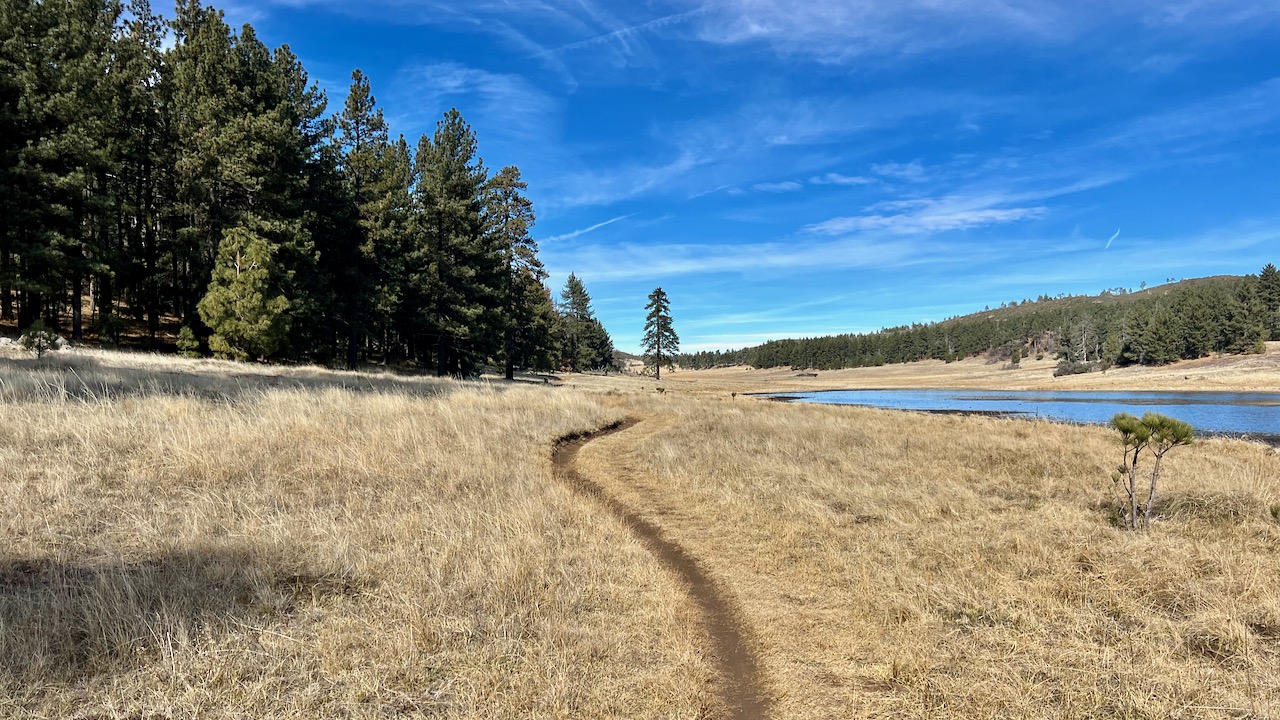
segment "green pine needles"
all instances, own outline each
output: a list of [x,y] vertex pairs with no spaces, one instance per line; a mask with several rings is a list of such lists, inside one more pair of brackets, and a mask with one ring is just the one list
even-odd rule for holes
[[29,326],[19,340],[20,346],[31,352],[35,352],[39,360],[45,352],[58,349],[60,340],[56,332],[52,330],[41,320],[37,320]]
[[289,328],[289,300],[274,289],[279,271],[273,259],[273,249],[265,238],[245,228],[239,227],[228,230],[222,241],[209,290],[198,306],[201,317],[214,332],[208,343],[216,355],[239,360],[270,357],[284,340]]
[[[1125,526],[1131,529],[1137,529],[1141,517],[1141,527],[1149,528],[1155,505],[1156,495],[1163,457],[1174,447],[1191,444],[1194,433],[1192,426],[1188,423],[1153,412],[1145,413],[1142,418],[1123,412],[1115,415],[1109,424],[1121,434],[1124,445],[1124,460],[1112,477],[1124,495],[1124,506],[1121,511]],[[1138,467],[1141,454],[1146,449],[1155,458],[1150,476],[1145,502],[1141,502],[1138,480]]]
[[675,355],[679,350],[679,339],[674,329],[668,296],[662,288],[658,287],[648,297],[647,314],[642,343],[644,348],[646,364],[655,368],[655,378],[660,380],[661,367],[665,364],[671,366]]

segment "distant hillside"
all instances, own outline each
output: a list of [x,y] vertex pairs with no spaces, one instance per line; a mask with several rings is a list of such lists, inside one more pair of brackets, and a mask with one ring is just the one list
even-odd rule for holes
[[1094,296],[1044,296],[933,323],[887,328],[874,333],[781,340],[733,351],[684,354],[677,360],[682,367],[695,369],[731,365],[825,369],[875,366],[929,359],[951,360],[985,354],[995,361],[1016,363],[1022,356],[1050,354],[1061,359],[1059,373],[1083,372],[1113,365],[1160,364],[1218,353],[1255,353],[1266,339],[1280,339],[1280,274],[1269,264],[1259,276],[1220,276],[1192,279],[1131,292],[1119,288]]

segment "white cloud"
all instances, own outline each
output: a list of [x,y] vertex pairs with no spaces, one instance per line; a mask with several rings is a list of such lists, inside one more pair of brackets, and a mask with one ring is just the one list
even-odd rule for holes
[[838,173],[830,172],[824,175],[812,177],[808,183],[815,185],[830,185],[853,186],[874,184],[876,181],[870,178],[859,176],[846,176]]
[[551,248],[543,254],[548,268],[571,267],[582,276],[602,280],[664,278],[689,274],[771,272],[791,273],[833,269],[901,266],[924,262],[935,263],[945,261],[947,253],[938,247],[927,249],[919,241],[909,238],[883,236],[817,240],[789,239],[784,242],[731,243],[712,245],[673,243],[619,243],[579,248],[563,258]]
[[1189,149],[1215,145],[1252,134],[1274,132],[1276,123],[1280,121],[1280,78],[1273,78],[1252,86],[1197,102],[1173,110],[1154,113],[1130,122],[1103,142],[1108,145],[1129,146],[1137,144],[1149,146],[1166,144],[1176,145],[1179,152],[1185,152]]
[[496,73],[451,62],[412,65],[401,70],[389,90],[379,95],[380,100],[385,97],[384,106],[392,125],[412,137],[420,133],[430,134],[444,109],[455,106],[476,130],[482,147],[489,148],[497,141],[510,149],[544,145],[559,134],[558,125],[561,114],[561,102],[521,75]]
[[697,1],[710,12],[696,24],[699,39],[720,44],[764,43],[781,55],[805,56],[827,63],[842,63],[862,56],[914,54],[994,42],[1066,43],[1103,26],[1127,23],[1142,26],[1156,26],[1214,39],[1226,39],[1219,31],[1224,26],[1260,26],[1280,21],[1280,4],[1255,0],[1135,0],[1118,4],[1095,0],[1024,0],[1014,3],[1003,0],[899,0],[891,3],[880,0],[788,0],[720,0],[712,2]]
[[761,192],[774,193],[782,193],[793,192],[803,189],[803,184],[793,181],[782,181],[784,182],[758,183],[753,185],[753,189]]
[[871,169],[876,174],[893,179],[911,182],[922,182],[928,179],[927,175],[919,160],[908,163],[898,163],[894,162],[872,165]]
[[694,169],[704,164],[708,161],[691,151],[684,151],[667,163],[659,165],[633,163],[615,167],[594,169],[576,172],[565,171],[548,179],[550,185],[544,206],[571,207],[606,205],[635,197],[657,189],[670,187],[673,181],[685,176]]
[[699,25],[699,35],[704,41],[726,44],[763,41],[783,55],[808,55],[825,62],[839,62],[870,53],[913,53],[1021,34],[1039,38],[1062,33],[1070,14],[1047,0],[1030,0],[1016,4],[992,0],[955,0],[943,4],[932,0],[903,0],[891,3],[878,0],[793,0],[784,3],[773,0],[726,0],[708,6],[716,10]]
[[1043,217],[1048,212],[1046,207],[1036,207],[969,209],[946,209],[942,207],[928,207],[917,212],[892,215],[875,214],[849,217],[838,217],[806,227],[807,232],[822,235],[838,236],[871,231],[885,231],[896,234],[923,234],[952,231]]

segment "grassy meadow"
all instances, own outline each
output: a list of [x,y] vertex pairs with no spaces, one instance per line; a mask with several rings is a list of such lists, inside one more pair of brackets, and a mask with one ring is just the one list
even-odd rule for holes
[[620,524],[551,478],[549,449],[557,436],[606,424],[619,415],[583,394],[547,389],[405,379],[94,353],[54,353],[39,362],[22,357],[0,358],[0,528],[0,716],[66,718],[250,717],[301,718],[696,717],[708,700],[708,673],[686,597]]
[[729,599],[758,659],[773,718],[1274,718],[1280,709],[1280,454],[1261,444],[1216,439],[1173,451],[1166,460],[1160,516],[1149,533],[1125,532],[1112,523],[1110,472],[1120,459],[1119,441],[1105,428],[765,402],[730,394],[744,386],[677,373],[660,386],[649,378],[569,376],[562,386],[473,383],[80,351],[0,357],[0,486],[5,544],[0,549],[0,716],[100,718],[202,717],[725,718],[704,626],[685,586],[609,510],[556,477],[549,458],[556,438],[633,417],[637,426],[587,443],[577,457],[577,470],[692,556]]
[[671,396],[670,392],[638,402],[632,411],[647,419],[631,431],[591,443],[582,453],[582,468],[630,506],[641,508],[722,579],[756,638],[776,717],[1131,718],[1280,717],[1280,456],[1264,445],[1216,439],[1169,453],[1163,481],[1164,515],[1147,534],[1115,528],[1107,508],[1117,499],[1107,476],[1120,459],[1120,447],[1107,429],[981,418],[909,414],[869,409]]

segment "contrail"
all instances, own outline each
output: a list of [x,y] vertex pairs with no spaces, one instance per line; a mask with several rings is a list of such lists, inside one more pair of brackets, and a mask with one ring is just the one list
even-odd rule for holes
[[573,231],[565,234],[544,238],[540,241],[545,243],[571,239],[596,230],[617,222],[633,217],[636,213],[617,217],[596,224],[589,227]]
[[1114,241],[1120,236],[1120,229],[1117,229],[1115,233],[1110,237],[1105,246],[1104,249],[1109,249]]

